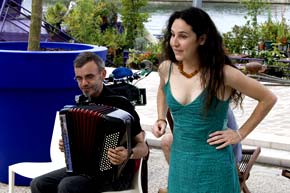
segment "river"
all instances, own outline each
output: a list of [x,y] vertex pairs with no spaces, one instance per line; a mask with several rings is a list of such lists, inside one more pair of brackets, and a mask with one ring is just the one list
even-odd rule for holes
[[[245,7],[238,3],[202,3],[202,8],[210,15],[212,19],[215,23],[219,31],[222,33],[230,31],[234,25],[243,25],[246,21],[244,17],[247,15],[247,11]],[[165,26],[168,19],[171,13],[177,10],[183,9],[187,7],[192,6],[192,2],[176,2],[164,3],[158,2],[153,3],[151,1],[144,11],[149,12],[150,18],[145,24],[145,26],[151,34],[156,35],[162,34],[162,30]],[[289,19],[290,17],[290,4],[269,4],[269,9],[271,12],[273,20],[280,20],[283,13],[289,25],[290,23]],[[266,12],[258,16],[258,22],[260,23],[267,20],[268,16],[268,10]],[[22,5],[26,8],[30,10],[31,0],[24,0]]]
[[[246,20],[244,17],[247,15],[247,9],[240,4],[236,3],[203,3],[202,7],[210,16],[215,23],[219,31],[222,33],[230,31],[234,25],[241,25],[245,24]],[[183,9],[192,5],[193,4],[189,2],[185,3],[178,2],[180,3],[155,3],[151,4],[146,10],[150,15],[149,21],[145,23],[146,28],[148,29],[151,34],[156,35],[161,34],[163,29],[166,25],[167,20],[173,11]],[[289,19],[290,17],[290,5],[274,4],[268,6],[271,12],[273,21],[280,20],[283,13],[289,25],[290,23]],[[258,22],[260,23],[266,21],[268,17],[268,10],[266,12],[258,16]]]

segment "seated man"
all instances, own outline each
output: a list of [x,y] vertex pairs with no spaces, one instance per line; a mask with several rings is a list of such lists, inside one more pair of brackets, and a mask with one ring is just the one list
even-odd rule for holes
[[[108,152],[108,157],[111,163],[115,165],[119,165],[128,160],[128,161],[119,178],[113,182],[103,177],[83,175],[74,175],[66,173],[66,168],[63,168],[38,177],[32,180],[31,185],[31,193],[96,193],[106,191],[129,189],[134,175],[135,164],[135,160],[146,156],[149,151],[148,147],[144,140],[144,132],[141,127],[138,115],[129,101],[120,97],[120,102],[118,99],[111,101],[106,100],[106,97],[115,95],[113,91],[109,90],[103,83],[106,76],[106,72],[104,63],[96,54],[89,52],[85,52],[78,55],[74,62],[75,79],[78,83],[78,85],[83,94],[76,103],[80,104],[87,102],[98,104],[107,104],[124,110],[130,113],[134,117],[134,121],[132,125],[131,135],[132,141],[132,151],[131,155],[126,148],[122,146],[117,147],[114,149],[110,148]],[[60,146],[60,150],[63,151],[63,142],[61,139],[59,143]]]
[[[173,137],[171,131],[170,132],[170,133],[165,134],[162,139],[161,142],[161,147],[164,154],[166,160],[169,165],[170,153],[170,148],[172,143]],[[227,115],[228,122],[227,123],[227,127],[234,130],[237,130],[238,128],[233,111],[229,108]],[[234,154],[236,159],[236,162],[239,164],[242,158],[242,148],[241,143],[239,143],[237,144],[232,145]],[[160,188],[158,193],[167,193],[167,189]]]

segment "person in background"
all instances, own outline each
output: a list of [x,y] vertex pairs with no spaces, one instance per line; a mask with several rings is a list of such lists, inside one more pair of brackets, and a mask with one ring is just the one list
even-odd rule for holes
[[[157,93],[157,111],[158,117],[156,123],[157,127],[153,127],[152,133],[158,138],[165,133],[166,113],[169,107],[174,121],[173,140],[170,152],[170,160],[168,180],[168,193],[240,193],[240,189],[235,160],[232,149],[232,144],[237,144],[247,137],[265,117],[276,103],[277,97],[269,90],[257,81],[245,75],[233,65],[223,49],[223,40],[215,25],[207,13],[199,8],[191,7],[184,10],[174,12],[169,18],[165,32],[163,44],[165,60],[159,66],[160,83]],[[251,115],[236,131],[227,128],[226,123],[228,110],[230,102],[238,106],[242,104],[243,94],[258,101]]]
[[[96,193],[106,191],[113,191],[129,189],[134,175],[135,167],[135,159],[139,159],[148,155],[149,151],[148,147],[144,140],[145,134],[141,127],[139,117],[132,104],[127,100],[122,97],[118,98],[114,98],[114,101],[106,99],[109,97],[115,95],[115,93],[104,85],[103,82],[106,76],[106,72],[104,62],[95,53],[87,52],[83,52],[77,56],[74,62],[74,66],[75,78],[82,93],[77,102],[79,104],[90,102],[89,103],[110,105],[121,109],[131,114],[134,118],[131,128],[132,148],[131,154],[125,147],[121,146],[114,148],[109,148],[108,155],[110,162],[115,165],[119,165],[124,162],[128,161],[119,178],[113,182],[109,179],[86,175],[73,175],[66,172],[66,167],[35,178],[31,181],[31,193]],[[64,151],[63,142],[61,139],[59,145],[61,151]]]

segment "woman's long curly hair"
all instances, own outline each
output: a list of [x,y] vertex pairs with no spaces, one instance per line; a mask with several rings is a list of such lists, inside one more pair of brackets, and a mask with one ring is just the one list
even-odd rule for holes
[[[223,98],[225,90],[224,78],[224,74],[223,69],[226,64],[236,68],[232,63],[229,58],[226,54],[223,45],[223,40],[215,25],[209,16],[206,12],[199,8],[193,7],[189,8],[181,11],[176,11],[170,16],[164,36],[163,45],[164,53],[164,58],[173,62],[178,63],[176,59],[173,51],[170,45],[171,32],[171,28],[173,23],[176,19],[180,19],[184,20],[187,24],[191,26],[193,32],[196,34],[197,38],[204,34],[206,35],[206,40],[204,44],[198,47],[198,53],[200,61],[201,66],[200,67],[202,86],[206,88],[207,92],[207,97],[205,103],[207,111],[212,104],[214,97],[218,95],[221,92]],[[243,98],[241,93],[233,89],[230,98],[232,102],[234,102],[235,106],[241,105]]]

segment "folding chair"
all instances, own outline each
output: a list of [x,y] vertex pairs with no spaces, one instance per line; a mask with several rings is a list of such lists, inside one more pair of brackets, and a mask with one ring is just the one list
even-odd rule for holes
[[282,171],[282,176],[286,177],[286,178],[290,179],[290,170],[284,169]]
[[65,160],[64,155],[59,149],[58,143],[60,138],[61,138],[61,130],[59,117],[57,111],[56,115],[54,127],[51,142],[50,148],[50,152],[51,162],[23,162],[14,164],[9,166],[9,180],[8,185],[9,189],[9,193],[14,193],[15,178],[15,174],[18,174],[25,177],[30,178],[32,179],[36,177],[52,171],[55,170],[65,167]]
[[238,166],[238,172],[240,184],[241,191],[242,191],[245,193],[250,193],[250,192],[246,184],[246,179],[247,181],[250,175],[250,171],[253,165],[257,159],[261,151],[261,149],[260,147],[256,147],[256,149],[243,149],[242,152],[242,159],[239,165]]
[[[255,149],[242,149],[242,159],[240,164],[238,165],[237,166],[240,184],[241,191],[242,191],[245,193],[250,193],[250,192],[246,184],[246,181],[249,177],[250,173],[250,171],[252,167],[259,155],[261,151],[261,149],[262,148],[258,147]],[[168,109],[166,117],[171,130],[172,131],[173,131],[174,123],[169,109]]]

